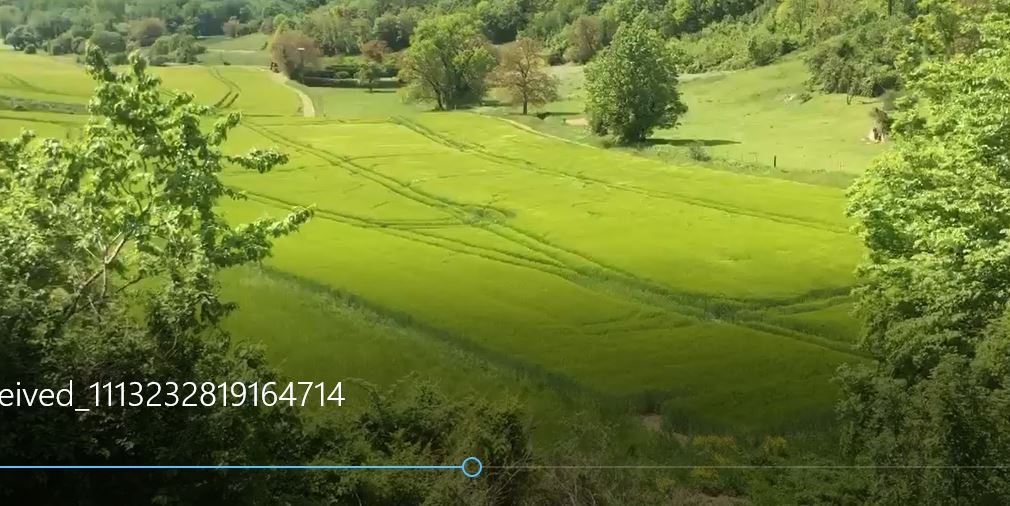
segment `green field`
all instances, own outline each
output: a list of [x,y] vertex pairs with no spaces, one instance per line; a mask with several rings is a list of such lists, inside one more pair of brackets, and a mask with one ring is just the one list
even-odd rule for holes
[[[856,97],[849,104],[845,96],[821,94],[810,90],[807,83],[809,76],[801,56],[794,56],[774,65],[746,70],[682,76],[681,93],[689,110],[675,129],[661,129],[656,132],[651,146],[637,148],[638,154],[679,162],[690,162],[687,152],[690,145],[699,144],[714,160],[709,167],[774,176],[787,179],[843,187],[864,170],[885,146],[867,141],[866,137],[873,124],[870,114],[880,104],[878,100]],[[513,117],[538,130],[582,142],[599,145],[582,124],[585,96],[582,66],[564,65],[550,69],[559,81],[560,100],[533,110],[551,115],[543,120]],[[510,107],[503,109],[514,116],[518,109]],[[499,115],[502,111],[493,108],[488,111]]]
[[[830,417],[836,392],[829,381],[839,364],[860,359],[852,350],[855,332],[846,297],[862,250],[843,215],[843,190],[654,159],[565,141],[502,119],[468,112],[432,113],[402,102],[397,94],[334,89],[309,89],[319,116],[302,119],[297,94],[261,69],[231,65],[157,68],[168,87],[189,91],[203,103],[246,112],[246,122],[229,138],[234,151],[274,146],[290,154],[291,162],[267,177],[232,171],[224,175],[227,183],[246,192],[251,199],[225,205],[230,218],[238,221],[281,212],[294,205],[316,205],[317,216],[297,234],[281,241],[264,268],[227,272],[222,281],[227,294],[242,306],[228,324],[242,338],[264,343],[271,358],[289,374],[322,379],[356,377],[385,385],[411,372],[454,388],[520,397],[542,421],[541,435],[562,431],[561,412],[571,412],[569,404],[614,407],[608,411],[631,414],[675,412],[682,427],[730,427],[741,432],[799,430]],[[90,86],[81,69],[72,65],[51,66],[47,65],[2,66],[15,82],[39,82],[51,87],[12,86],[11,93],[36,93],[41,100],[84,99]],[[12,111],[0,118],[0,133],[7,138],[26,126],[57,137],[80,124],[81,116]],[[710,138],[703,125],[699,121],[673,133]],[[34,67],[63,74],[42,81]],[[689,102],[709,100],[685,86]],[[0,58],[31,58],[0,51]],[[738,136],[730,127],[722,137]]]

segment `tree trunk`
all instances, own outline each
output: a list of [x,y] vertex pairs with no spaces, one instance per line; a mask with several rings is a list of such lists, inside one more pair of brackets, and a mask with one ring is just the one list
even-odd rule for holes
[[522,113],[523,115],[527,115],[528,111],[528,100],[524,100],[523,103],[523,109]]

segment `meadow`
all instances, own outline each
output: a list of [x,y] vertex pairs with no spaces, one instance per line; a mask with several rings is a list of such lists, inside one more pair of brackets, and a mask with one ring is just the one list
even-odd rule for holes
[[[880,100],[858,97],[848,100],[844,95],[820,93],[810,88],[808,71],[801,55],[793,55],[774,65],[729,72],[681,75],[680,91],[689,110],[674,129],[659,129],[646,146],[636,146],[632,152],[675,163],[692,163],[689,148],[697,144],[712,160],[706,167],[845,188],[886,146],[866,140],[873,123],[871,113],[875,107],[882,107]],[[600,147],[600,141],[589,134],[582,124],[585,97],[583,67],[569,64],[550,68],[559,83],[559,100],[533,110],[546,118],[519,117],[514,107],[492,108],[487,112],[506,115],[540,131]]]
[[[222,280],[226,294],[241,305],[228,324],[238,337],[262,343],[271,359],[289,375],[328,379],[356,378],[387,385],[411,373],[455,391],[474,390],[496,397],[521,399],[537,417],[539,435],[547,441],[563,433],[567,413],[598,408],[618,423],[636,424],[634,415],[666,414],[666,428],[682,432],[721,429],[748,434],[799,431],[830,422],[836,392],[829,381],[840,364],[861,359],[852,346],[858,333],[847,297],[862,250],[844,216],[845,196],[840,188],[737,173],[686,162],[672,163],[619,150],[607,150],[543,133],[505,118],[468,112],[436,113],[401,101],[397,94],[350,89],[304,89],[316,106],[317,117],[304,118],[294,89],[255,67],[205,65],[156,69],[168,87],[192,92],[201,103],[244,112],[245,120],[230,138],[229,150],[276,147],[290,155],[290,162],[267,177],[230,170],[224,180],[250,198],[225,205],[229,218],[239,221],[282,212],[294,205],[315,205],[317,216],[298,233],[277,243],[274,257],[262,266],[225,273]],[[91,88],[83,70],[71,63],[7,65],[16,58],[41,58],[0,51],[0,64],[8,83],[1,93],[54,101],[84,102]],[[0,136],[11,137],[23,126],[53,137],[72,135],[84,116],[30,111],[0,112]],[[761,132],[714,131],[719,120],[694,107],[683,129],[661,135],[742,139],[735,153],[728,144],[723,155],[747,157],[747,149],[766,150]],[[684,85],[685,97],[697,105],[714,99],[697,89]],[[856,148],[844,156],[853,163],[864,154]]]

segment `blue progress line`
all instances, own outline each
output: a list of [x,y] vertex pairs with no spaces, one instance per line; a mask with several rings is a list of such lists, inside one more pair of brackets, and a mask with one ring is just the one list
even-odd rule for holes
[[466,477],[475,478],[483,472],[483,463],[475,457],[468,457],[460,465],[0,465],[0,470],[384,470],[460,470]]

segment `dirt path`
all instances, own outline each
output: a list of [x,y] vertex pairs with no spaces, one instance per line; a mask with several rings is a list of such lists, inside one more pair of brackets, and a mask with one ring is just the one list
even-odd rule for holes
[[296,93],[299,97],[302,103],[303,117],[315,117],[316,113],[313,101],[308,95],[301,90],[289,84],[290,79],[282,73],[277,73],[263,69],[264,71],[269,72],[272,79],[279,83],[283,84]]

